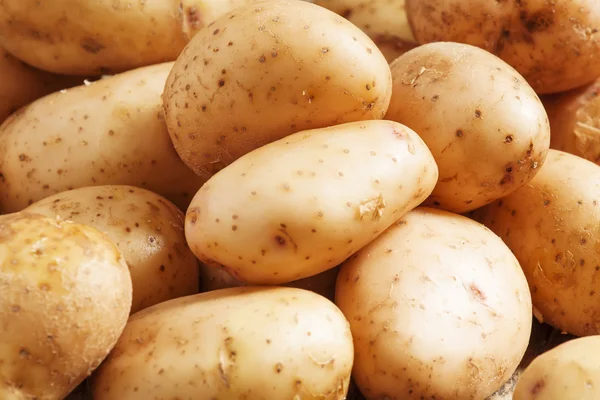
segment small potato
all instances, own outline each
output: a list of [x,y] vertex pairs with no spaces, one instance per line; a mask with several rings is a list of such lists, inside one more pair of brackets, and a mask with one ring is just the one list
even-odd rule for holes
[[128,186],[97,186],[77,189],[60,193],[44,199],[27,208],[28,212],[56,217],[91,226],[105,233],[117,246],[122,253],[130,270],[133,286],[133,296],[131,313],[170,299],[198,293],[199,289],[199,274],[197,260],[187,246],[184,235],[184,215],[179,209],[162,197],[147,190]]
[[600,334],[600,303],[597,298],[600,294],[600,246],[598,242],[600,235],[600,167],[582,158],[555,150],[550,150],[547,161],[533,180],[527,185],[510,195],[474,212],[472,217],[482,222],[501,237],[517,257],[526,275],[532,292],[535,314],[538,319],[566,332],[579,336]]
[[501,60],[485,51],[472,46],[456,43],[434,43],[421,46],[399,57],[391,66],[393,78],[393,95],[386,118],[404,124],[417,132],[429,147],[439,167],[440,173],[439,181],[426,205],[458,213],[463,213],[480,207],[512,192],[531,180],[545,160],[550,141],[550,131],[547,115],[538,97],[528,84],[516,71]]
[[36,201],[63,191],[86,186],[109,185],[129,185],[142,187],[162,195],[184,209],[204,181],[184,165],[173,148],[163,119],[160,97],[168,74],[174,64],[166,63],[132,71],[42,98],[10,117],[0,128],[0,209],[5,212],[19,211]]
[[387,109],[391,93],[391,78],[388,63],[371,39],[358,28],[336,14],[311,3],[293,0],[265,0],[232,11],[196,35],[177,60],[168,79],[163,97],[167,124],[175,147],[184,162],[199,175],[208,178],[241,156],[263,145],[299,131],[361,120],[382,119]]
[[61,400],[91,373],[109,353],[125,326],[130,311],[132,286],[126,263],[119,251],[106,237],[94,228],[27,213],[4,216],[0,218],[0,377],[0,399],[24,399]]
[[353,361],[353,345],[348,323],[334,304],[320,296],[306,290],[278,287],[248,287],[225,289],[169,301],[150,308],[132,316],[116,347],[95,376],[93,390],[95,400],[202,399],[334,400],[346,398]]
[[430,152],[417,134],[400,124],[388,121],[365,121],[300,132],[262,147],[244,156],[216,175],[199,190],[187,211],[185,231],[188,244],[201,261],[218,263],[239,280],[253,284],[281,284],[315,275],[336,266],[375,238],[405,213],[418,205],[429,195],[437,180],[438,170]]
[[523,273],[515,257],[499,238],[483,226],[465,217],[435,209],[417,208],[406,215],[375,240],[342,265],[337,283],[336,302],[350,323],[355,346],[355,361],[353,378],[367,399],[407,400],[412,399],[486,399],[509,379],[523,357],[529,341],[532,324],[531,296]]

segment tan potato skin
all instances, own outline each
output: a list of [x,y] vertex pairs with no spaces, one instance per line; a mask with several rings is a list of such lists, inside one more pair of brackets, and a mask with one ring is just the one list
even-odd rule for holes
[[546,163],[531,182],[514,193],[474,212],[472,216],[486,225],[502,238],[519,260],[530,285],[537,318],[563,331],[579,336],[600,334],[600,308],[596,299],[600,292],[600,246],[597,239],[600,235],[600,167],[582,158],[555,150],[550,150]]
[[189,40],[200,29],[221,15],[239,6],[250,3],[255,0],[164,0],[160,1],[66,0],[39,1],[35,0],[3,0],[0,4],[0,44],[18,58],[41,69],[61,74],[90,75],[122,72],[144,66],[175,60]]
[[170,299],[198,293],[199,289],[199,279],[198,262],[187,246],[184,235],[184,215],[177,207],[161,196],[143,189],[129,186],[98,186],[77,189],[60,193],[44,199],[27,208],[28,212],[56,217],[91,226],[105,233],[117,246],[122,253],[128,265],[133,284],[133,296],[131,313]]
[[512,192],[528,182],[544,162],[550,144],[550,131],[547,115],[537,95],[516,71],[498,58],[473,46],[456,43],[433,43],[418,47],[398,58],[391,66],[393,78],[393,95],[386,118],[406,125],[417,132],[429,147],[440,169],[439,181],[426,205],[461,214],[480,207]]
[[342,265],[337,283],[336,302],[350,323],[355,345],[355,360],[353,378],[367,399],[407,400],[412,399],[465,399],[482,400],[489,396],[508,380],[517,367],[528,345],[532,325],[531,298],[524,275],[516,259],[498,237],[483,226],[465,217],[439,210],[422,207],[411,211],[385,232]]
[[439,41],[449,41],[473,44],[497,55],[517,70],[538,93],[544,94],[561,92],[581,86],[594,80],[600,76],[600,35],[597,31],[600,24],[600,11],[595,0],[563,0],[559,1],[537,0],[520,1],[516,0],[499,1],[477,0],[405,0],[408,17],[417,41],[422,44]]
[[308,291],[289,288],[246,287],[220,290],[174,300],[152,307],[132,316],[116,347],[95,376],[93,391],[95,400],[137,400],[181,398],[210,399],[287,400],[294,399],[317,400],[344,400],[348,389],[353,359],[353,345],[348,323],[334,304],[320,296]]
[[299,131],[361,120],[381,119],[387,110],[391,93],[391,78],[388,64],[372,40],[358,28],[332,12],[310,3],[293,0],[266,0],[232,11],[195,36],[176,62],[168,79],[163,97],[167,123],[174,145],[184,162],[199,175],[208,178],[241,156],[263,145]]
[[173,148],[163,119],[160,98],[172,62],[132,71],[42,98],[10,117],[0,128],[0,180],[2,187],[0,194],[0,209],[5,212],[18,211],[41,199],[63,191],[86,186],[113,185],[129,185],[142,187],[162,195],[183,209],[187,207],[193,195],[204,182],[184,165]]
[[241,158],[208,181],[196,194],[186,214],[186,238],[191,249],[201,261],[218,263],[239,280],[254,284],[282,284],[314,275],[336,266],[376,237],[405,213],[419,204],[429,195],[437,179],[438,171],[430,152],[417,134],[402,125],[387,121],[365,121],[300,132],[260,148]]
[[109,353],[125,326],[131,306],[131,281],[125,260],[109,239],[94,228],[27,213],[3,216],[0,221],[0,322],[0,398],[8,400],[34,399],[45,400],[61,400],[92,372]]

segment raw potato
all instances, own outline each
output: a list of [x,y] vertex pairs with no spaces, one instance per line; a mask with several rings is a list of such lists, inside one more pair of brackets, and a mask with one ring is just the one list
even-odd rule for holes
[[421,46],[403,55],[392,64],[393,94],[386,119],[397,121],[416,131],[425,141],[435,158],[440,170],[439,181],[426,205],[458,213],[475,209],[512,192],[528,182],[544,162],[550,144],[550,131],[547,115],[538,97],[524,79],[512,68],[496,57],[476,47],[455,43],[435,43]]
[[218,263],[239,280],[254,284],[281,284],[315,275],[336,266],[376,237],[408,211],[418,205],[429,195],[437,180],[438,170],[430,152],[416,133],[401,125],[390,121],[365,121],[300,132],[260,148],[244,156],[216,175],[201,188],[193,199],[186,216],[186,238],[192,250],[201,261]]
[[0,209],[5,212],[19,211],[32,203],[56,193],[80,187],[112,184],[140,186],[164,196],[185,210],[193,195],[204,182],[184,165],[173,148],[163,118],[160,97],[168,74],[173,64],[167,63],[132,71],[42,98],[8,119],[0,128],[0,169],[2,188],[0,192]]
[[380,119],[384,116],[391,96],[391,78],[388,64],[372,40],[348,21],[325,9],[310,3],[293,0],[267,0],[240,8],[222,17],[194,38],[178,59],[169,77],[163,97],[167,123],[174,145],[184,162],[198,174],[207,178],[243,155],[263,145],[299,131],[361,120]]
[[175,60],[192,36],[207,24],[236,7],[250,3],[255,0],[164,0],[160,1],[62,0],[43,1],[33,0],[3,0],[0,4],[0,44],[18,58],[41,69],[63,74],[88,75],[122,72],[139,67]]
[[406,215],[379,237],[342,265],[337,283],[336,302],[350,323],[355,346],[355,362],[353,378],[367,399],[407,400],[412,399],[463,399],[484,400],[509,379],[521,360],[528,345],[532,323],[531,298],[524,275],[515,257],[497,236],[483,226],[465,217],[435,209],[417,208]]
[[131,305],[131,279],[124,259],[112,242],[94,228],[27,213],[3,216],[0,221],[0,331],[0,399],[20,399],[61,400],[98,366],[115,344],[127,321]]
[[353,360],[353,345],[348,323],[334,304],[319,295],[301,289],[256,287],[225,289],[174,300],[152,307],[132,316],[116,347],[94,378],[94,400],[135,400],[189,398],[205,399],[308,400],[343,400],[347,392]]
[[410,24],[419,43],[446,41],[466,43],[480,47],[497,55],[517,70],[538,93],[556,93],[579,87],[600,77],[600,34],[597,29],[600,24],[600,9],[596,0],[563,0],[559,1],[537,0],[520,1],[458,0],[406,0],[406,7]]
[[105,233],[117,246],[122,253],[128,265],[133,285],[133,296],[131,313],[170,299],[198,293],[199,289],[199,279],[198,262],[187,246],[184,235],[184,215],[179,209],[163,197],[146,190],[129,186],[98,186],[77,189],[60,193],[44,199],[27,208],[26,211],[64,219],[91,226]]
[[582,158],[555,150],[550,150],[546,163],[531,182],[514,193],[473,213],[473,217],[482,222],[501,237],[520,261],[530,286],[537,318],[563,331],[579,336],[600,334],[600,306],[597,298],[600,294],[600,247],[597,239],[600,235],[600,167]]

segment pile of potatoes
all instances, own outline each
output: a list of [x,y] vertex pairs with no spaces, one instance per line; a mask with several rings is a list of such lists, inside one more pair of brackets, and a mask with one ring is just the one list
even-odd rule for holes
[[[600,55],[600,7],[592,0],[539,1],[427,0],[159,0],[150,1],[2,0],[0,10],[0,399],[191,400],[465,399],[572,400],[600,398]],[[529,361],[538,321],[574,338]]]

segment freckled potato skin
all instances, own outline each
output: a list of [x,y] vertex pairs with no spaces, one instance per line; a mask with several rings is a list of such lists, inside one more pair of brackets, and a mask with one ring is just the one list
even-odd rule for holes
[[550,150],[547,161],[533,180],[527,185],[510,195],[474,212],[472,216],[486,225],[501,237],[520,261],[531,288],[533,303],[538,319],[566,332],[579,336],[600,334],[600,309],[597,298],[600,294],[600,246],[597,239],[600,235],[600,167],[582,158],[555,150]]
[[44,199],[27,208],[28,212],[56,217],[91,226],[106,234],[117,246],[122,253],[129,267],[133,284],[133,296],[131,313],[167,300],[197,293],[199,289],[198,262],[187,246],[184,235],[184,214],[174,205],[162,197],[147,190],[129,186],[98,186],[77,189],[60,193]]
[[314,275],[334,267],[372,240],[405,213],[420,204],[430,193],[437,179],[438,171],[430,152],[417,134],[402,125],[388,121],[365,121],[300,132],[251,152],[217,174],[200,189],[192,201],[186,216],[186,238],[191,249],[201,261],[218,263],[239,280],[254,284],[282,284]]
[[27,213],[20,213],[0,217],[0,323],[0,399],[24,399],[61,400],[96,368],[114,346],[126,323],[131,305],[131,280],[126,263],[116,247],[102,234],[94,228]]
[[461,213],[480,207],[517,189],[528,182],[544,162],[550,144],[550,133],[547,115],[537,95],[516,71],[495,56],[475,47],[457,43],[432,43],[412,50],[399,58],[391,65],[393,80],[393,94],[386,119],[397,121],[416,131],[427,144],[435,158],[440,170],[439,182],[425,205]]
[[381,119],[387,110],[391,93],[391,78],[388,64],[372,40],[358,28],[330,11],[310,3],[291,0],[267,0],[234,10],[195,36],[176,62],[168,79],[163,97],[167,124],[175,147],[185,163],[198,174],[207,178],[246,153],[268,143],[299,131],[361,120]]
[[288,288],[247,287],[225,289],[169,301],[150,308],[132,316],[116,347],[95,376],[93,390],[95,400],[135,400],[184,398],[211,399],[286,400],[292,399],[337,400],[346,399],[353,359],[353,345],[348,323],[337,307],[325,298],[305,290]]
[[531,298],[524,275],[515,257],[497,236],[483,226],[465,217],[435,209],[422,207],[410,212],[375,240],[342,265],[336,286],[336,302],[350,323],[355,346],[355,361],[353,378],[367,399],[407,400],[412,399],[463,399],[484,400],[508,380],[518,365],[528,345],[532,325]]
[[38,200],[63,191],[86,186],[107,185],[129,185],[142,187],[162,195],[184,210],[203,181],[181,162],[170,141],[161,110],[160,97],[172,62],[143,68],[101,80],[88,86],[82,86],[45,97],[14,114],[0,127],[0,168],[2,188],[0,195],[0,209],[6,212],[18,211]]
[[595,0],[565,0],[557,1],[537,0],[519,1],[515,0],[501,1],[475,0],[405,0],[408,17],[417,41],[422,44],[439,41],[461,42],[477,46],[497,55],[517,70],[538,93],[557,93],[578,87],[590,82],[600,76],[600,35],[596,30],[600,24],[600,11]]

